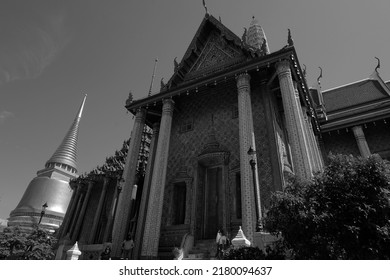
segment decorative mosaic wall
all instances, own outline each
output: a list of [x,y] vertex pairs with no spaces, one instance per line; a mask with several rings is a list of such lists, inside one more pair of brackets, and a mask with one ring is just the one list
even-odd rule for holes
[[[215,139],[223,150],[229,152],[228,173],[225,177],[227,181],[227,205],[232,205],[235,198],[235,175],[239,167],[239,142],[238,119],[234,114],[238,99],[236,88],[229,89],[221,86],[210,89],[209,93],[185,95],[175,101],[176,110],[173,115],[173,119],[167,173],[167,182],[165,190],[162,223],[162,235],[160,241],[160,247],[173,246],[177,243],[177,236],[167,232],[171,219],[173,192],[172,183],[183,170],[187,171],[188,176],[193,178],[192,189],[197,188],[195,184],[199,181],[194,178],[199,156],[209,141],[212,133],[212,122],[214,126]],[[256,88],[252,88],[252,102],[256,143],[259,156],[259,173],[262,201],[265,206],[268,202],[273,182],[270,158],[272,151],[270,151],[268,133],[266,129],[263,104],[263,100]],[[230,213],[227,214],[228,223],[238,224],[234,207],[228,207]],[[191,118],[193,122],[193,129],[183,133],[180,128],[183,122],[188,122]],[[191,205],[188,205],[187,211],[191,211]],[[186,195],[191,196],[192,192]]]

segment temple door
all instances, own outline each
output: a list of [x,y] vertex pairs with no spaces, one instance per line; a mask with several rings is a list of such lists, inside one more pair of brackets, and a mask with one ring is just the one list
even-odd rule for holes
[[204,239],[210,239],[215,238],[217,232],[222,226],[223,209],[222,208],[223,203],[222,202],[222,167],[214,167],[212,168],[207,168],[205,176],[206,176],[205,180],[206,184],[205,189],[205,201],[204,224]]

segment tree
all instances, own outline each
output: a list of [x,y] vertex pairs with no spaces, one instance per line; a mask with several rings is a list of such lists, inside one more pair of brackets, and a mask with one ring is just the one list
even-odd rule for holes
[[319,174],[311,182],[305,182],[293,180],[284,191],[275,193],[265,220],[265,228],[273,234],[282,235],[280,243],[295,259],[390,259],[390,167],[388,162],[381,159],[377,155],[365,159],[341,155],[336,156],[330,155],[329,162],[323,173]]
[[43,260],[54,259],[55,255],[54,251],[54,247],[57,241],[53,235],[47,231],[37,226],[35,226],[31,232],[23,232],[17,227],[11,227],[4,229],[4,233],[0,233],[0,259],[23,260]]

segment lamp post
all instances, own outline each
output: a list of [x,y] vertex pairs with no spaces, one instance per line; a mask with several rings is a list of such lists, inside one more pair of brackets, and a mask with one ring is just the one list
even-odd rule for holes
[[40,224],[45,213],[47,206],[48,208],[47,202],[44,202],[46,203],[42,205],[42,208],[39,221],[38,224],[38,225]]
[[261,231],[263,227],[262,222],[262,213],[261,208],[260,191],[258,181],[258,175],[256,171],[256,151],[250,147],[247,153],[251,157],[249,161],[251,167],[253,179],[254,191],[255,199],[256,219],[256,232]]

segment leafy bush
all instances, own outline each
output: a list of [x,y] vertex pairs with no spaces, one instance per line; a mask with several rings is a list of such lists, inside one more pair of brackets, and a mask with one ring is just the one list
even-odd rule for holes
[[18,227],[12,227],[4,229],[4,233],[0,233],[0,259],[23,260],[37,260],[54,259],[55,255],[54,251],[54,247],[57,241],[50,233],[36,226],[31,232],[25,232],[21,231]]
[[313,181],[307,182],[294,181],[282,192],[278,192],[274,195],[270,208],[264,221],[267,230],[276,235],[282,234],[283,238],[281,245],[285,251],[289,251],[294,259],[390,259],[390,171],[388,162],[384,161],[377,156],[372,156],[366,159],[340,155],[336,156],[330,155],[329,164],[322,174],[317,175]]
[[285,255],[283,249],[285,248],[280,248],[277,243],[272,247],[267,247],[265,253],[260,249],[256,247],[245,247],[235,248],[231,247],[224,252],[222,259],[227,260],[280,260],[285,259]]

